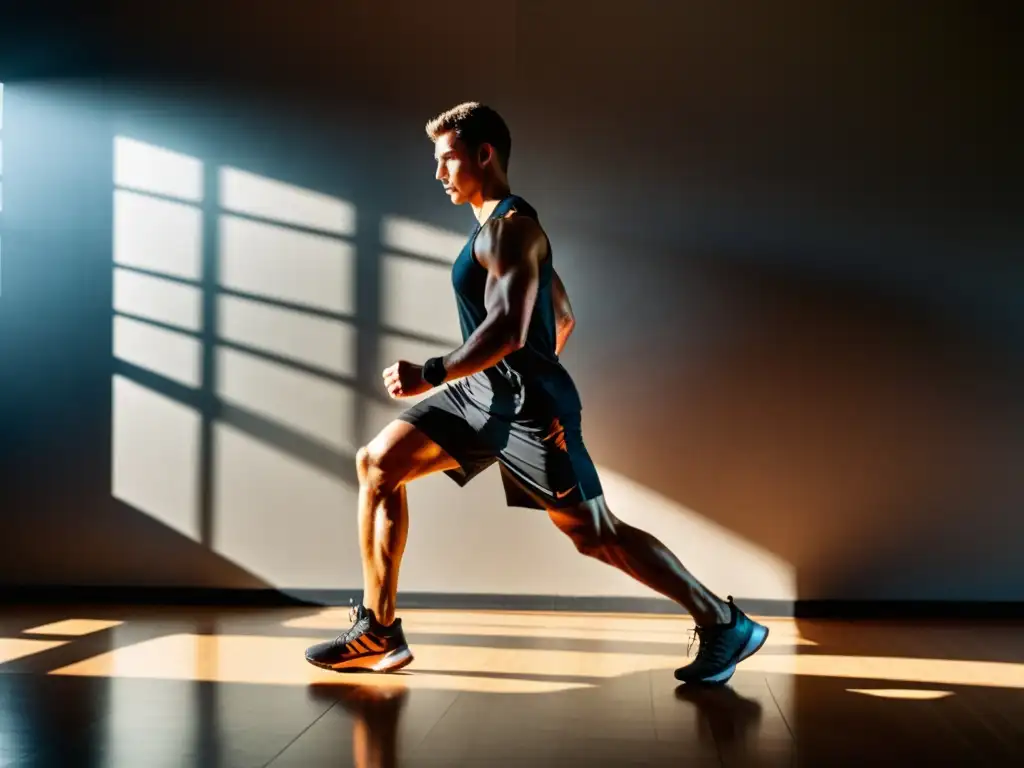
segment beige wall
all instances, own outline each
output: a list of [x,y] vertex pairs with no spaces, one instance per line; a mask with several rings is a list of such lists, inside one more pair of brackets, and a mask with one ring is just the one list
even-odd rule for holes
[[[580,321],[564,359],[584,394],[584,432],[617,515],[658,535],[715,590],[749,598],[1014,599],[1024,587],[1019,558],[1022,442],[1020,288],[1017,147],[999,99],[1011,70],[971,53],[991,23],[965,9],[941,11],[958,36],[933,36],[900,14],[775,8],[758,18],[662,4],[517,3],[471,16],[420,4],[324,4],[284,17],[261,4],[224,4],[198,18],[178,9],[157,23],[129,4],[95,41],[114,53],[91,69],[56,65],[32,81],[8,78],[4,136],[4,290],[0,303],[5,359],[3,465],[6,556],[0,574],[7,583],[358,588],[353,454],[396,410],[379,387],[379,370],[399,355],[418,360],[459,340],[446,270],[473,221],[439,195],[421,125],[431,113],[467,97],[492,101],[514,129],[513,184],[539,208]],[[415,483],[403,589],[430,592],[648,596],[620,573],[580,557],[540,513],[507,509],[493,470],[462,490],[442,476]]]

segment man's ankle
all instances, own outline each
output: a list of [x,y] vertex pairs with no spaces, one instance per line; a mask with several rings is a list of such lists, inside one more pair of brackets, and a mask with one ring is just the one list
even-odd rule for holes
[[713,598],[714,602],[710,605],[705,613],[699,617],[695,617],[698,626],[705,627],[730,625],[732,622],[732,611],[730,603]]

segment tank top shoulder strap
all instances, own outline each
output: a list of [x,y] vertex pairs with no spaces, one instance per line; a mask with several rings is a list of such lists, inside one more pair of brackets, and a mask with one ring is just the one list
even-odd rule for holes
[[[501,201],[492,214],[492,218],[497,218],[502,217],[513,211],[520,215],[523,215],[533,219],[539,223],[540,221],[538,212],[530,203],[520,196],[512,194]],[[549,241],[548,246],[548,256],[551,256],[550,251],[551,249]]]
[[537,219],[537,211],[523,198],[517,195],[511,194],[499,203],[492,213],[491,218],[497,218],[502,217],[513,211]]
[[[525,215],[539,222],[539,217],[536,209],[523,198],[517,195],[510,194],[499,202],[485,221],[477,227],[470,239],[468,246],[474,263],[479,264],[473,251],[477,235],[489,221],[504,217],[514,210],[518,214]],[[550,242],[548,242],[548,253],[545,262],[550,263],[552,255]]]

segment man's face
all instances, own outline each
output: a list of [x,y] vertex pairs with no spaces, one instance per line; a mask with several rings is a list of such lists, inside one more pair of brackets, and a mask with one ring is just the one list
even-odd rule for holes
[[440,181],[453,204],[460,205],[469,201],[480,191],[482,183],[482,167],[478,159],[452,131],[440,135],[435,143],[435,157],[437,164],[435,178]]

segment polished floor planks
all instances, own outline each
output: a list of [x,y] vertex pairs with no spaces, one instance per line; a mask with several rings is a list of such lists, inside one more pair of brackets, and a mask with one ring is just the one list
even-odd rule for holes
[[347,609],[238,609],[78,606],[6,607],[0,613],[0,766],[390,766],[526,766],[582,764],[596,766],[849,766],[884,760],[888,764],[990,765],[1024,759],[1024,623],[765,621],[772,631],[764,650],[743,664],[727,687],[704,689],[677,686],[671,671],[686,660],[690,622],[686,617],[507,611],[404,611],[403,619],[417,659],[402,673],[388,676],[340,675],[311,667],[302,658],[306,645],[341,632],[349,623]]

